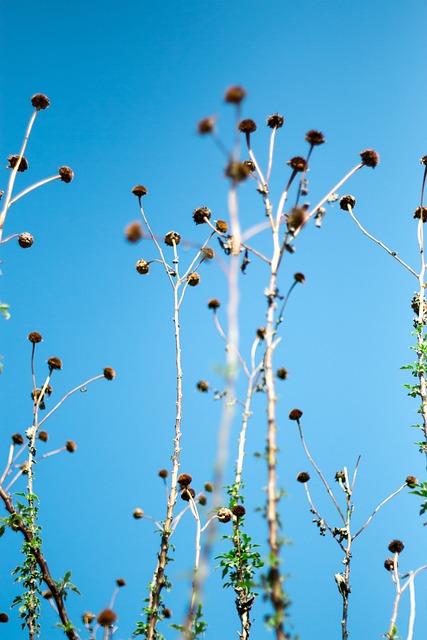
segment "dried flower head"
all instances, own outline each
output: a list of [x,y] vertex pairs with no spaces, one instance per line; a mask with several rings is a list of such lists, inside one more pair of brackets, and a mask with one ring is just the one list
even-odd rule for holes
[[41,334],[37,332],[31,332],[28,336],[28,340],[34,344],[39,343],[43,340]]
[[43,442],[47,442],[49,438],[49,435],[47,431],[41,430],[38,434],[38,438]]
[[215,127],[216,118],[212,116],[213,117],[207,117],[199,121],[197,127],[198,133],[201,135],[205,135],[213,132]]
[[345,482],[346,478],[345,472],[341,470],[340,470],[335,473],[335,481],[340,482],[338,481]]
[[395,566],[395,562],[394,558],[387,558],[384,562],[384,566],[387,571],[394,571]]
[[139,241],[143,236],[143,231],[142,226],[140,221],[136,221],[131,223],[126,227],[125,232],[125,236],[129,243],[135,243]]
[[[8,169],[13,169],[17,166],[20,155],[11,155],[6,159],[9,163]],[[24,158],[26,157],[22,157],[17,168],[18,173],[19,172],[25,172],[28,168],[28,161]]]
[[42,592],[43,599],[44,598],[48,600],[53,598],[53,595],[51,591],[50,590],[46,590]]
[[277,378],[283,380],[287,379],[289,374],[287,369],[283,367],[282,367],[278,369],[276,373]]
[[74,441],[68,440],[70,441],[67,441],[65,446],[67,451],[71,453],[73,453],[76,451],[77,447],[76,443]]
[[190,485],[190,484],[192,480],[192,476],[190,474],[184,473],[180,475],[177,480],[181,487],[182,488],[187,486]]
[[421,216],[424,224],[427,220],[427,207],[421,207],[421,206],[416,208],[413,215],[414,219],[421,219]]
[[159,469],[158,476],[161,478],[166,479],[168,476],[168,471],[165,469],[161,469],[160,471]]
[[204,260],[205,259],[210,260],[214,258],[215,256],[215,252],[212,248],[208,247],[205,247],[201,249],[201,252]]
[[250,134],[256,131],[257,127],[256,123],[251,119],[244,119],[239,123],[238,128],[242,133]]
[[217,515],[218,520],[222,523],[226,523],[230,521],[231,520],[233,515],[231,510],[227,508],[223,507],[218,510]]
[[395,553],[400,554],[403,550],[405,546],[403,542],[399,540],[393,540],[389,543],[388,548],[391,553]]
[[350,208],[354,208],[356,203],[356,199],[351,195],[344,195],[340,200],[340,208],[347,211]]
[[289,414],[289,419],[292,420],[297,421],[302,417],[303,413],[300,409],[294,408],[296,409],[292,409]]
[[220,301],[217,299],[213,298],[208,301],[208,308],[214,310],[218,309],[220,306]]
[[34,237],[28,232],[22,232],[18,237],[18,243],[21,248],[29,248],[33,245],[34,241]]
[[305,171],[307,167],[307,162],[304,158],[300,156],[296,156],[287,161],[287,165],[291,167],[294,171],[299,172]]
[[251,172],[247,165],[243,162],[232,160],[227,164],[225,171],[225,176],[233,180],[235,183],[242,182],[247,179]]
[[366,166],[370,167],[375,168],[380,161],[379,155],[376,151],[372,150],[366,150],[362,152],[361,151],[360,156],[363,164]]
[[69,183],[72,181],[74,177],[74,173],[70,167],[66,166],[61,166],[58,170],[60,176],[62,181],[65,183]]
[[51,386],[50,385],[46,385],[45,390],[45,396],[49,396],[51,395],[53,390]]
[[164,607],[162,613],[164,618],[167,619],[171,618],[172,616],[172,611],[168,608]]
[[277,129],[282,127],[284,123],[284,117],[277,113],[272,115],[268,117],[266,122],[268,127],[272,128],[273,129]]
[[414,476],[411,475],[407,476],[405,481],[408,486],[412,488],[413,487],[417,485],[418,485],[418,479]]
[[191,487],[185,487],[181,492],[181,499],[185,501],[189,502],[192,497],[193,500],[196,494],[195,490]]
[[193,287],[198,285],[200,282],[200,276],[197,272],[193,272],[191,273],[190,273],[187,279],[188,285]]
[[238,518],[240,518],[244,516],[246,512],[246,510],[244,506],[239,504],[235,505],[234,505],[231,510],[234,516],[235,516]]
[[132,193],[139,198],[140,198],[146,195],[148,192],[145,186],[141,185],[137,185],[132,189]]
[[7,623],[9,621],[9,617],[7,613],[3,612],[0,612],[0,623]]
[[20,466],[21,472],[25,475],[29,474],[30,466],[28,462],[29,461],[26,461]]
[[307,220],[307,213],[305,208],[299,207],[294,207],[290,212],[287,217],[286,221],[288,230],[291,232],[294,232],[305,224]]
[[425,156],[420,159],[420,163],[426,166],[427,166],[427,156]]
[[115,612],[111,609],[107,608],[100,612],[98,616],[97,617],[97,621],[99,625],[105,627],[109,627],[113,625],[116,621],[117,620],[117,616]]
[[211,215],[211,210],[207,207],[203,206],[203,207],[196,208],[193,212],[193,219],[196,225],[198,225],[206,223],[206,221],[210,219]]
[[105,367],[103,371],[103,374],[106,379],[110,381],[114,379],[116,374],[114,369],[109,367]]
[[14,445],[20,445],[24,444],[24,437],[19,433],[16,433],[12,434],[12,441]]
[[315,130],[309,130],[305,136],[305,140],[312,146],[317,146],[325,143],[326,141],[322,132]]
[[164,239],[165,244],[172,247],[174,244],[177,245],[180,243],[181,238],[180,234],[174,231],[169,231],[166,235]]
[[199,496],[198,502],[203,506],[205,506],[207,503],[207,499],[205,495],[203,494]]
[[243,160],[243,165],[245,165],[250,173],[252,173],[255,171],[256,167],[253,161],[251,160],[245,160],[244,162]]
[[49,107],[50,103],[50,101],[47,97],[46,95],[40,93],[32,96],[31,101],[32,106],[36,108],[38,110],[43,110]]
[[51,371],[54,370],[58,370],[62,369],[62,362],[60,358],[56,357],[52,357],[48,359],[47,363]]
[[246,91],[242,87],[238,86],[231,86],[226,91],[224,99],[226,103],[240,104],[246,96]]
[[144,513],[142,509],[140,508],[135,508],[133,512],[133,517],[136,519],[140,519],[144,517]]
[[217,231],[221,233],[227,233],[228,229],[228,223],[222,220],[217,220],[215,221],[216,229]]
[[135,267],[138,273],[141,274],[148,274],[150,269],[149,262],[143,259],[139,259],[136,264]]
[[209,493],[212,493],[213,491],[213,483],[211,482],[206,482],[204,486],[205,491]]
[[88,611],[82,615],[82,620],[85,625],[89,625],[95,620],[95,616],[92,612]]
[[121,588],[122,587],[126,586],[126,581],[124,579],[120,578],[116,580],[116,585]]
[[308,472],[299,472],[297,476],[297,481],[301,483],[305,483],[309,481],[310,480],[310,476]]
[[209,388],[209,383],[205,380],[200,380],[196,385],[198,390],[202,392],[208,392]]
[[256,330],[256,334],[257,336],[260,340],[264,340],[265,339],[266,331],[265,327],[260,327]]

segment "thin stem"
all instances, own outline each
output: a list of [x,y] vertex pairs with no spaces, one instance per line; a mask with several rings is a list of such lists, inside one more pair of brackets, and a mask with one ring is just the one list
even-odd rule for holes
[[[38,428],[59,408],[66,400],[69,397],[79,390],[84,388],[93,382],[104,377],[103,373],[94,377],[79,385],[64,395],[62,399],[48,412],[40,422],[38,422]],[[41,399],[44,394],[41,394]]]
[[378,511],[388,502],[393,498],[399,494],[407,486],[406,482],[396,491],[390,495],[379,504],[374,510],[365,523],[358,531],[353,537],[353,540],[361,534],[362,532],[369,524]]
[[34,190],[48,183],[61,179],[61,175],[57,174],[57,175],[47,178],[36,183],[27,188],[21,192],[10,201],[9,206],[10,206],[29,193]]

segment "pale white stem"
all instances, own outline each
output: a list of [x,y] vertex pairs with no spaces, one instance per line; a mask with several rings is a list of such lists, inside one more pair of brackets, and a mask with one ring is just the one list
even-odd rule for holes
[[2,485],[5,479],[9,473],[13,458],[14,446],[13,442],[10,446],[9,451],[7,463],[2,475],[0,479],[0,485]]
[[400,488],[390,495],[378,505],[369,517],[365,523],[358,531],[353,537],[353,540],[367,527],[373,518],[380,509],[388,502],[393,498],[399,494],[407,485],[405,482]]
[[[413,640],[413,634],[415,621],[416,611],[415,587],[414,581],[415,580],[411,580],[409,586],[409,590],[410,608],[408,624],[407,640]],[[412,572],[409,573],[412,574]]]
[[62,178],[61,177],[58,173],[57,175],[48,178],[40,181],[32,185],[21,192],[10,201],[9,206],[10,206],[23,197],[32,191],[48,183]]
[[93,377],[87,381],[79,385],[67,393],[44,417],[38,424],[38,428],[65,402],[65,400],[76,392],[85,387],[91,383],[99,379],[104,378],[104,374],[100,374],[100,375]]

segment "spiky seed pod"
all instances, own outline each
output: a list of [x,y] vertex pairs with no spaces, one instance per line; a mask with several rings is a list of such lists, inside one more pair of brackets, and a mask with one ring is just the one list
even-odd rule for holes
[[418,479],[414,476],[411,475],[407,476],[405,481],[408,486],[412,488],[413,487],[417,485],[418,485]]
[[238,182],[242,182],[247,179],[251,172],[247,165],[243,162],[240,162],[232,160],[226,165],[225,173],[226,177],[230,178],[234,181],[238,183]]
[[177,480],[181,487],[181,488],[186,487],[192,482],[192,477],[190,474],[184,473],[180,475]]
[[209,482],[206,482],[204,486],[205,491],[209,493],[212,493],[213,491],[213,483]]
[[47,431],[41,430],[38,434],[38,438],[43,442],[47,442],[49,438],[49,435]]
[[250,173],[252,173],[255,171],[256,167],[253,161],[251,160],[245,160],[244,162],[243,160],[243,165],[245,165]]
[[143,197],[143,196],[147,195],[148,192],[145,186],[141,185],[137,185],[132,189],[132,193],[139,198]]
[[50,103],[50,101],[47,97],[46,95],[40,93],[32,96],[31,101],[32,106],[36,108],[38,110],[43,110],[49,107]]
[[194,272],[190,273],[187,279],[188,283],[188,285],[193,287],[198,285],[200,282],[200,276],[197,272]]
[[427,207],[417,207],[414,212],[414,216],[413,214],[414,219],[421,219],[422,216],[422,219],[424,224],[427,220]]
[[300,419],[302,417],[303,413],[300,409],[294,408],[296,409],[292,409],[289,414],[289,419],[292,420],[296,421]]
[[396,539],[391,541],[388,546],[388,550],[392,553],[395,553],[400,554],[403,550],[405,546],[403,542],[399,540]]
[[10,437],[12,437],[12,441],[14,445],[20,445],[24,444],[24,437],[19,433],[15,433]]
[[370,149],[362,152],[360,154],[361,159],[363,164],[366,166],[374,168],[379,164],[380,160],[379,155],[376,151]]
[[277,113],[272,115],[271,115],[266,119],[267,126],[273,129],[277,129],[282,127],[284,123],[284,117]]
[[160,478],[165,479],[168,477],[168,471],[165,469],[161,469],[160,471],[159,469],[158,475]]
[[283,367],[282,367],[278,369],[276,373],[277,378],[283,380],[287,379],[289,374],[287,369]]
[[420,163],[426,166],[427,166],[427,156],[425,156],[420,159]]
[[222,523],[226,523],[230,521],[232,518],[232,512],[230,509],[222,507],[218,510],[217,515],[218,520]]
[[85,625],[89,625],[95,620],[95,616],[92,612],[88,611],[82,615],[82,620]]
[[138,273],[144,275],[148,274],[150,269],[149,262],[143,259],[139,259],[136,264],[135,267]]
[[99,625],[105,627],[109,627],[113,625],[116,621],[117,619],[117,614],[111,609],[107,608],[100,612],[98,616],[97,617],[97,621]]
[[181,499],[185,501],[190,501],[190,496],[193,500],[196,494],[195,490],[191,487],[186,487],[182,490],[181,495]]
[[29,341],[35,344],[38,343],[40,343],[43,339],[41,334],[37,332],[31,332],[27,337]]
[[197,129],[199,134],[201,135],[205,135],[213,132],[215,128],[216,117],[208,117],[203,119],[202,119],[198,122]]
[[202,495],[199,496],[198,502],[203,506],[205,506],[207,504],[207,500],[206,496],[202,494]]
[[305,282],[305,277],[303,273],[302,273],[299,272],[294,274],[294,279],[296,282],[304,284]]
[[214,310],[218,309],[220,306],[220,301],[217,299],[213,298],[208,301],[208,308]]
[[301,483],[305,483],[309,481],[310,480],[310,476],[308,472],[299,472],[297,476],[297,481]]
[[166,235],[164,239],[165,244],[172,247],[174,244],[177,245],[180,243],[181,238],[180,234],[174,231],[169,231]]
[[194,221],[196,225],[198,225],[206,223],[206,221],[210,219],[211,215],[211,211],[208,207],[202,206],[204,207],[199,207],[194,210],[192,215]]
[[228,229],[228,223],[222,220],[216,220],[215,222],[216,226],[216,230],[220,232],[221,233],[227,233]]
[[135,243],[139,241],[143,236],[143,230],[140,221],[136,221],[131,223],[126,227],[125,232],[125,236],[129,243]]
[[291,232],[295,231],[305,224],[307,217],[306,209],[299,207],[294,207],[290,212],[287,217],[286,221],[288,230]]
[[346,478],[345,473],[344,471],[340,470],[335,473],[335,481],[339,482],[340,481],[344,482]]
[[68,440],[70,441],[67,441],[65,446],[67,451],[71,453],[73,453],[76,451],[77,447],[76,443],[74,441]]
[[260,327],[256,330],[256,334],[257,336],[260,340],[264,340],[265,339],[266,331],[265,327]]
[[312,146],[317,146],[325,143],[326,141],[322,132],[315,130],[309,130],[305,136],[305,140]]
[[356,203],[356,199],[351,195],[344,195],[340,200],[340,208],[343,210],[348,211],[349,207],[354,208]]
[[209,247],[203,247],[201,251],[202,254],[204,259],[210,260],[214,258],[215,256],[215,251]]
[[9,617],[8,614],[4,613],[5,612],[0,612],[0,623],[7,623],[9,621]]
[[246,90],[239,86],[231,86],[226,91],[224,99],[226,103],[240,104],[246,96]]
[[21,248],[29,248],[33,245],[34,241],[34,237],[28,232],[24,232],[18,236],[18,243]]
[[105,367],[103,371],[103,374],[106,379],[110,381],[114,379],[116,374],[114,369],[109,367]]
[[384,562],[384,566],[387,571],[394,571],[395,563],[395,562],[394,558],[387,558]]
[[199,391],[202,392],[208,392],[209,388],[209,383],[205,380],[200,380],[197,384],[196,386]]
[[244,516],[246,512],[246,510],[244,506],[239,504],[235,505],[234,505],[231,510],[234,516],[235,516],[238,518],[240,518]]
[[74,176],[74,172],[73,171],[70,167],[66,166],[61,166],[58,170],[59,174],[61,178],[61,181],[68,184],[69,183],[73,180]]
[[133,517],[136,519],[140,519],[144,517],[144,513],[142,509],[140,508],[135,508],[133,512]]
[[[8,169],[14,169],[17,164],[19,159],[19,155],[11,155],[6,159],[9,163]],[[22,157],[18,167],[17,170],[19,172],[25,172],[28,168],[28,162],[25,157]]]
[[60,358],[56,357],[52,357],[48,359],[47,363],[49,367],[52,370],[58,370],[62,369],[62,362]]
[[300,156],[296,156],[287,161],[287,165],[291,167],[294,171],[301,172],[307,169],[307,162],[304,158]]
[[256,123],[251,119],[244,119],[239,123],[238,128],[242,133],[252,133],[256,131],[257,127]]
[[122,587],[126,586],[126,581],[124,579],[120,578],[116,580],[116,585],[121,588]]

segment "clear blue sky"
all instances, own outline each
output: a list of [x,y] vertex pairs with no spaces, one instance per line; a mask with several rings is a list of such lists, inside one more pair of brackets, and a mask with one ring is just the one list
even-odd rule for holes
[[[155,257],[150,244],[131,246],[124,241],[123,228],[140,214],[131,189],[137,182],[148,186],[147,212],[157,234],[174,229],[195,243],[205,240],[204,230],[193,226],[192,209],[209,205],[217,218],[227,218],[227,184],[223,177],[223,158],[211,141],[196,136],[196,122],[205,115],[218,115],[221,138],[231,142],[233,117],[222,101],[225,88],[238,82],[248,90],[243,115],[259,123],[253,146],[258,159],[265,167],[269,137],[264,118],[277,111],[287,118],[279,134],[273,184],[276,203],[290,157],[305,153],[304,134],[311,128],[323,130],[328,142],[312,156],[309,200],[315,202],[358,161],[360,150],[373,147],[382,155],[379,167],[358,172],[343,192],[355,194],[360,220],[411,265],[418,266],[414,210],[418,205],[422,173],[418,159],[427,153],[425,36],[427,8],[424,2],[360,1],[356,3],[276,0],[91,3],[23,2],[0,0],[1,50],[0,142],[3,167],[9,154],[18,153],[31,108],[29,97],[40,91],[50,96],[51,108],[39,114],[26,154],[31,170],[19,176],[18,189],[55,173],[60,165],[72,166],[76,179],[69,185],[55,182],[21,200],[9,213],[5,235],[29,230],[35,237],[34,247],[25,252],[12,242],[2,246],[1,299],[11,304],[12,319],[0,325],[4,372],[0,380],[3,460],[13,432],[25,430],[32,420],[29,331],[43,333],[37,366],[41,376],[48,356],[61,356],[65,367],[53,380],[55,398],[110,365],[118,372],[113,384],[102,380],[71,400],[49,421],[47,451],[71,439],[78,443],[77,453],[51,457],[36,468],[46,555],[57,578],[70,569],[83,597],[70,597],[69,608],[75,620],[88,608],[96,612],[107,605],[118,576],[128,583],[115,605],[121,621],[116,640],[126,640],[134,628],[154,565],[157,540],[149,520],[133,521],[132,512],[138,505],[158,520],[164,516],[164,490],[156,472],[169,464],[174,413],[172,306],[169,287],[159,268],[143,279],[133,269],[138,257]],[[296,254],[286,257],[282,286],[286,289],[296,271],[305,272],[307,283],[294,292],[277,358],[291,372],[280,393],[280,479],[288,494],[281,507],[285,534],[293,543],[283,551],[294,629],[301,639],[340,637],[340,600],[332,575],[342,570],[337,545],[318,536],[295,475],[309,466],[287,414],[295,405],[304,410],[306,440],[328,477],[362,455],[356,494],[355,520],[362,523],[376,505],[410,474],[423,476],[423,461],[413,445],[417,403],[406,397],[402,384],[409,380],[399,367],[411,360],[412,298],[416,283],[397,263],[366,240],[336,204],[327,214],[322,230],[307,228],[298,239]],[[220,407],[194,391],[200,377],[219,387],[223,349],[205,305],[210,297],[225,297],[225,282],[217,263],[203,268],[201,285],[188,293],[182,320],[184,363],[184,408],[182,470],[193,474],[197,488],[212,477]],[[391,538],[405,540],[404,571],[425,563],[425,534],[416,499],[400,495],[355,544],[350,621],[351,638],[374,638],[387,631],[394,591],[382,564]],[[264,465],[251,454],[264,448],[264,405],[258,398],[247,462],[248,526],[262,545],[266,538],[265,523],[254,510],[263,500]],[[264,323],[264,289],[268,272],[254,262],[242,283],[242,344],[250,345],[255,329]],[[237,627],[232,594],[221,590],[218,572],[208,578],[206,606],[209,638],[232,635]],[[189,516],[176,535],[177,557],[169,575],[177,587],[170,603],[178,624],[181,620],[192,560],[194,525]],[[7,610],[13,594],[7,578],[19,558],[20,541],[9,533],[2,540],[0,610]],[[242,224],[249,227],[263,215],[256,192],[242,186]],[[418,580],[417,638],[426,626],[426,575]],[[19,624],[15,620],[0,628],[1,638],[20,638]],[[254,638],[265,638],[262,605],[255,615]],[[331,513],[319,484],[311,490],[322,510]],[[62,637],[48,628],[57,620],[48,613],[42,637]],[[237,422],[230,443],[230,459],[235,458]],[[403,606],[401,632],[407,626]],[[9,174],[3,170],[2,189]]]

